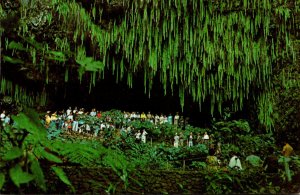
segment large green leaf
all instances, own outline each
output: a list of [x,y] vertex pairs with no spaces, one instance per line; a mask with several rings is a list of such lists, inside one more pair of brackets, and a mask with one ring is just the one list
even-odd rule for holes
[[6,62],[14,64],[24,64],[24,62],[22,60],[14,58],[12,58],[8,56],[3,56],[3,60]]
[[36,136],[36,140],[40,140],[45,139],[47,138],[47,134],[46,130],[41,124],[38,117],[37,113],[30,109],[26,109],[25,112],[20,113],[16,116],[12,116],[13,120],[15,121],[15,125],[16,127],[21,129],[25,129],[30,133]]
[[246,161],[248,161],[252,166],[256,166],[257,167],[261,165],[262,161],[259,156],[253,155],[249,155],[248,157],[247,155]]
[[4,160],[8,160],[7,161],[15,159],[23,155],[23,151],[19,148],[18,147],[14,147],[6,153],[3,157],[2,159]]
[[81,59],[76,59],[76,62],[82,66],[80,67],[83,67],[85,71],[92,71],[92,72],[100,70],[104,68],[104,64],[100,61],[96,61],[91,57],[85,57]]
[[35,180],[39,187],[44,191],[46,191],[46,187],[44,175],[43,171],[40,166],[39,162],[37,160],[33,160],[31,166],[31,171],[35,177]]
[[56,167],[52,167],[53,172],[54,171],[61,181],[62,181],[66,184],[70,186],[72,186],[72,185],[65,173],[62,168]]
[[5,175],[2,173],[0,173],[0,191],[4,185],[5,181]]
[[20,187],[20,183],[21,184],[27,183],[34,179],[34,176],[26,172],[23,172],[21,167],[20,165],[16,165],[16,166],[10,169],[9,172],[10,177],[14,184],[18,187]]
[[41,153],[42,157],[43,157],[50,161],[58,163],[62,163],[62,160],[58,157],[44,150],[42,150]]
[[28,49],[23,46],[23,44],[18,42],[13,41],[9,43],[8,48],[10,49],[14,49],[23,51],[27,51]]
[[67,60],[64,53],[63,52],[55,51],[49,51],[49,53],[48,51],[49,55],[48,59],[57,60],[55,61],[65,62]]

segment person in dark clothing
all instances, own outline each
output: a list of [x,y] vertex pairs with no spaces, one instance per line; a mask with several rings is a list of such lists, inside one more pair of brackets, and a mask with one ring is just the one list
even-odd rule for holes
[[272,147],[270,147],[268,148],[269,154],[266,158],[263,164],[263,168],[264,168],[266,173],[277,173],[278,171],[279,164],[278,163],[278,158],[274,153],[274,148]]

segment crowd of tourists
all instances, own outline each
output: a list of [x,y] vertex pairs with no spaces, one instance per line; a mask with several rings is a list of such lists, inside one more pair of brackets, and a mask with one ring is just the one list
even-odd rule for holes
[[[49,112],[45,119],[46,123],[45,124],[47,127],[53,121],[60,121],[61,127],[68,131],[87,132],[94,132],[95,137],[100,130],[100,136],[103,132],[103,129],[107,129],[112,130],[116,129],[115,122],[116,118],[108,115],[104,117],[102,116],[102,112],[95,109],[93,109],[89,112],[85,112],[83,108],[77,110],[77,107],[73,111],[71,107],[65,112],[61,111],[58,115],[55,111],[51,116]],[[123,112],[123,121],[120,122],[121,126],[116,128],[120,130],[120,135],[133,135],[138,143],[146,143],[148,133],[145,129],[141,130],[136,130],[130,124],[131,121],[148,121],[156,125],[169,124],[174,126],[174,128],[178,127],[182,128],[186,125],[187,121],[177,112],[175,116],[171,114],[167,115],[161,114],[160,115],[156,114],[154,115],[149,112],[146,115],[145,111],[141,113],[137,112]],[[199,133],[195,135],[191,131],[187,137],[184,134],[182,130],[174,136],[173,146],[177,148],[186,146],[191,147],[198,144],[205,144],[209,150],[209,154],[206,160],[209,169],[220,169],[221,165],[225,165],[219,160],[222,155],[222,147],[220,142],[218,142],[215,147],[212,134],[211,137],[206,131],[203,135]],[[251,163],[250,158],[256,158],[257,162],[261,161],[261,166],[265,168],[266,172],[271,173],[278,171],[278,156],[274,152],[274,147],[269,147],[269,153],[264,162],[256,155],[250,155],[245,159],[245,163]],[[231,157],[226,167],[237,170],[243,170],[242,163],[238,153],[234,152],[231,152]],[[100,118],[101,123],[92,128],[81,119],[83,115]],[[293,148],[286,142],[281,153],[283,156],[288,157],[293,153]],[[66,121],[63,124],[60,120]]]
[[[84,108],[77,109],[76,106],[73,110],[70,106],[66,111],[55,111],[51,113],[50,111],[47,112],[43,121],[46,128],[55,125],[56,129],[61,129],[67,132],[71,132],[86,133],[96,136],[98,136],[101,131],[105,129],[111,129],[109,130],[119,129],[121,133],[132,134],[133,132],[137,139],[141,139],[148,133],[144,131],[142,132],[134,130],[130,123],[130,122],[135,121],[149,121],[155,125],[170,124],[176,127],[184,125],[184,118],[177,113],[175,116],[170,115],[156,114],[154,115],[149,112],[147,114],[144,112],[141,113],[137,112],[123,112],[121,116],[113,116],[107,115],[103,116],[103,112],[93,109],[90,111],[86,112]],[[98,120],[92,120],[94,119],[100,119]]]
[[[48,111],[42,120],[42,122],[45,126],[48,129],[52,127],[63,130],[67,133],[73,132],[89,134],[95,136],[103,136],[104,130],[109,131],[119,130],[120,135],[133,136],[138,143],[146,143],[148,132],[144,129],[140,130],[134,129],[130,122],[135,121],[148,121],[156,125],[160,125],[167,124],[174,125],[174,128],[185,126],[186,122],[183,116],[180,116],[178,112],[174,116],[171,114],[167,115],[159,114],[152,115],[150,111],[146,114],[137,112],[123,112],[121,116],[117,116],[103,115],[101,111],[97,111],[96,109],[92,109],[90,112],[86,112],[84,108],[77,109],[76,106],[73,110],[70,106],[66,111],[53,111],[55,112]],[[191,147],[197,144],[205,144],[209,149],[209,154],[207,157],[206,161],[210,169],[219,169],[221,164],[220,156],[222,155],[221,144],[219,141],[215,147],[213,141],[206,131],[202,136],[199,132],[195,136],[191,131],[188,137],[184,136],[183,131],[180,131],[180,134],[176,133],[174,137],[173,146],[177,148],[185,146]],[[278,156],[274,152],[274,147],[269,147],[269,154],[265,159],[262,166],[265,167],[267,172],[272,173],[278,171]],[[233,169],[242,170],[242,164],[238,154],[231,152],[232,157],[229,162],[228,166]],[[9,113],[2,109],[0,116],[2,126],[10,125],[12,121]],[[286,142],[282,150],[282,154],[285,158],[291,156],[293,152],[293,148]],[[89,119],[100,119],[95,121],[99,121],[100,123],[91,122]],[[253,158],[261,159],[254,155],[249,155]],[[249,160],[247,156],[246,161]]]

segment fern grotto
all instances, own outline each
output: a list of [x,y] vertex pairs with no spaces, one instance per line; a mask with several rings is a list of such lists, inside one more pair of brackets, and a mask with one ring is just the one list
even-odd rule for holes
[[[145,194],[242,193],[299,193],[300,179],[300,56],[300,0],[294,0],[87,0],[1,0],[0,5],[0,135],[0,193],[54,193]],[[231,168],[231,160],[235,156],[239,161],[238,170]]]

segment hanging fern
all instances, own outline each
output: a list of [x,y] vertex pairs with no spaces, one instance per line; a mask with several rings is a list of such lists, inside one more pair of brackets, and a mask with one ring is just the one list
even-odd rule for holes
[[[294,16],[298,11],[285,6],[278,6],[269,0],[255,1],[244,0],[239,2],[227,1],[208,1],[204,0],[192,1],[165,0],[157,1],[124,1],[125,13],[124,18],[110,21],[106,29],[95,23],[97,16],[102,23],[104,8],[93,5],[89,13],[75,1],[65,1],[54,0],[50,7],[58,13],[57,21],[59,28],[72,33],[64,38],[55,37],[55,44],[50,46],[43,43],[39,43],[32,37],[23,36],[23,42],[16,42],[6,39],[5,44],[6,48],[14,53],[30,50],[33,64],[39,64],[41,71],[49,72],[47,60],[60,64],[65,70],[65,82],[69,82],[69,68],[67,64],[68,59],[75,59],[78,70],[79,81],[85,73],[90,76],[90,87],[96,84],[95,78],[104,79],[104,71],[109,72],[117,77],[116,82],[126,78],[128,86],[133,87],[135,73],[144,73],[145,93],[150,93],[153,84],[152,79],[159,75],[165,95],[170,88],[172,93],[174,89],[179,90],[180,102],[184,107],[184,96],[190,96],[201,105],[206,100],[211,100],[211,115],[217,110],[221,113],[223,101],[231,101],[235,110],[241,110],[246,99],[255,99],[267,106],[268,97],[262,101],[257,99],[267,96],[272,96],[271,72],[273,64],[277,63],[277,59],[283,57],[296,59],[294,50],[291,43],[290,31],[294,29]],[[87,56],[85,42],[86,38],[90,40],[99,53],[93,52],[92,56]],[[4,56],[5,63],[20,64],[25,63],[15,56]],[[19,28],[19,35],[28,34],[28,28],[26,24]],[[258,115],[262,122],[270,126],[272,122],[267,122],[266,116]],[[21,15],[24,20],[29,12],[24,7]],[[49,25],[54,20],[49,16]],[[274,18],[279,18],[275,25]],[[272,38],[274,33],[276,40]],[[117,56],[121,56],[121,60]]]

